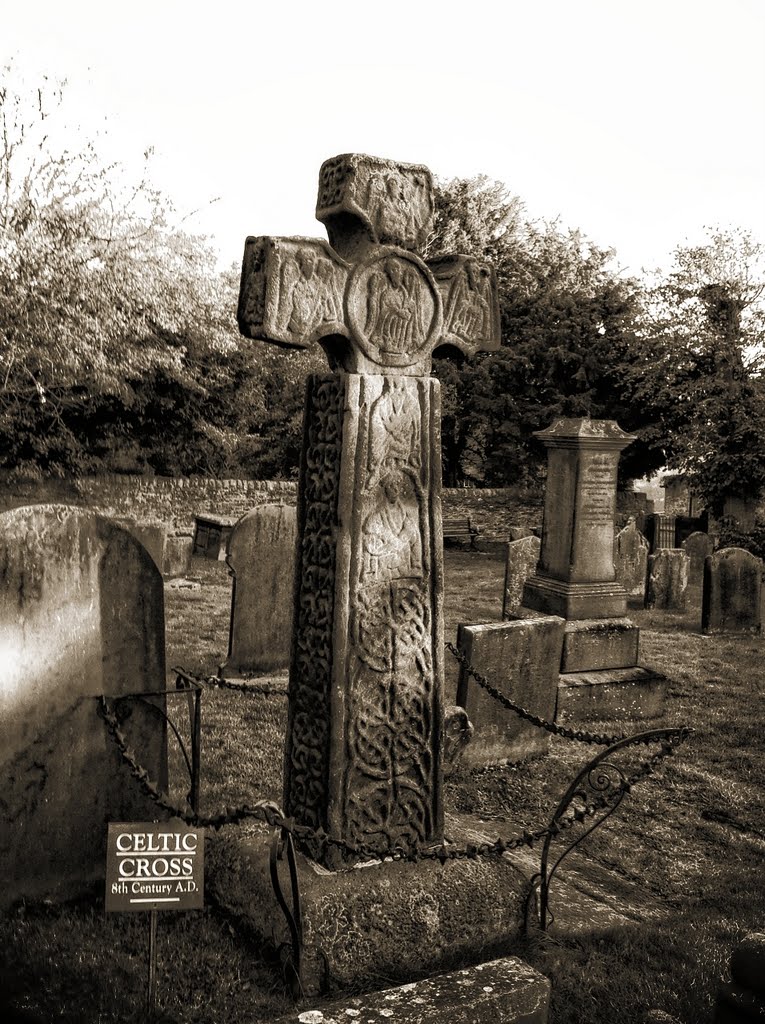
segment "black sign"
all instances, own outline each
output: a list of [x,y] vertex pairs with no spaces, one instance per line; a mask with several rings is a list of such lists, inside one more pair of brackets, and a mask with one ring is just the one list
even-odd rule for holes
[[106,876],[106,912],[203,909],[203,882],[204,830],[187,827],[183,822],[172,821],[161,823],[108,823]]

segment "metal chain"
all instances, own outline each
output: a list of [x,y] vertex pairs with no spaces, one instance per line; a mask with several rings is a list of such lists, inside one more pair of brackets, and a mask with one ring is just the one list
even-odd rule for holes
[[207,677],[197,677],[180,667],[172,668],[172,672],[182,679],[199,685],[255,695],[265,695],[288,696],[288,688],[276,686],[269,683],[241,683],[229,681],[213,674]]
[[530,723],[555,735],[576,741],[594,745],[609,746],[627,738],[627,734],[610,734],[593,733],[583,730],[574,730],[556,724],[534,714],[513,701],[491,684],[487,678],[481,674],[472,666],[463,652],[450,641],[444,645],[474,680],[491,696],[509,710]]
[[[99,696],[99,711],[119,749],[123,760],[147,796],[170,814],[193,826],[219,829],[228,824],[236,824],[248,819],[260,820],[272,827],[284,828],[295,840],[332,846],[355,858],[405,860],[409,861],[436,860],[443,864],[448,860],[475,859],[481,856],[495,856],[525,846],[531,847],[548,836],[554,836],[596,814],[611,802],[607,796],[588,804],[545,828],[529,831],[507,839],[499,838],[493,842],[471,844],[461,847],[444,844],[436,848],[422,849],[406,849],[397,847],[385,853],[376,848],[350,843],[327,834],[324,830],[298,824],[293,819],[285,817],[278,805],[271,801],[262,801],[232,809],[227,807],[220,814],[207,817],[190,813],[181,805],[174,802],[152,782],[146,769],[139,764],[120,728],[119,721],[104,696]],[[687,738],[688,730],[679,728],[663,741],[660,750],[650,758],[619,787],[625,792],[652,773],[661,760],[673,754],[676,746]]]

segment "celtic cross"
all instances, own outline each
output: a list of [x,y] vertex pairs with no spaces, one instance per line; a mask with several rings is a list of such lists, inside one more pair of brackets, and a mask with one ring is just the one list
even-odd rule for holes
[[246,239],[237,321],[244,336],[294,347],[322,345],[334,373],[309,378],[299,494],[299,536],[285,762],[284,810],[298,821],[378,852],[441,840],[443,830],[442,783],[443,679],[442,560],[439,384],[430,375],[432,352],[457,348],[467,354],[499,346],[499,319],[493,270],[471,257],[456,255],[427,263],[416,254],[432,231],[433,181],[426,167],[353,154],[330,158],[321,167],[316,216],[327,228],[329,240],[261,237]]

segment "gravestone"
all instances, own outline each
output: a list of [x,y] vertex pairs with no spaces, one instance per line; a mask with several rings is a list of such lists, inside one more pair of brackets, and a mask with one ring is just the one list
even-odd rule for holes
[[634,439],[614,422],[579,418],[558,420],[548,429],[535,432],[549,452],[540,560],[536,572],[524,587],[523,606],[573,619],[624,616],[626,609],[626,591],[615,577],[613,554],[617,470],[620,451]]
[[714,552],[714,540],[709,534],[699,531],[695,531],[682,542],[681,548],[689,556],[688,575],[688,587],[701,586],[703,579],[705,559]]
[[558,716],[572,718],[653,717],[660,713],[667,679],[637,664],[639,631],[626,616],[627,592],[616,576],[614,561],[614,531],[619,453],[633,438],[612,421],[600,421],[587,418],[565,418],[536,433],[549,451],[541,550],[536,572],[524,585],[522,613],[525,608],[566,618],[558,693]]
[[763,578],[765,563],[754,555],[742,548],[732,547],[723,549],[709,556],[706,560],[704,572],[702,605],[702,632],[707,633],[754,633],[762,630]]
[[672,611],[683,611],[686,606],[689,567],[690,559],[683,549],[664,548],[649,556],[648,563],[648,581],[646,599],[646,607],[653,609]]
[[649,549],[648,542],[637,526],[633,519],[615,536],[614,561],[616,577],[626,591],[628,604],[643,608],[645,602],[647,579],[647,564]]
[[[510,699],[532,713],[552,722],[555,716],[565,621],[558,616],[534,616],[501,623],[459,626],[457,643],[475,670],[489,679],[494,686]],[[462,667],[458,682],[457,703],[465,709],[474,729],[473,736],[462,756],[463,764],[470,766],[500,763],[504,761],[519,761],[546,753],[549,747],[550,734],[522,719],[484,691]]]
[[[483,947],[515,940],[521,929],[524,882],[506,860],[454,861],[441,865],[381,860],[392,848],[410,851],[443,841],[443,600],[439,383],[430,376],[432,351],[496,349],[500,342],[494,273],[471,257],[453,256],[426,263],[414,252],[429,236],[434,208],[431,173],[424,167],[350,153],[324,162],[320,174],[317,218],[326,225],[331,244],[312,239],[248,238],[244,256],[238,318],[243,335],[288,346],[322,345],[333,372],[308,380],[298,504],[298,554],[285,761],[284,810],[296,822],[354,846],[351,852],[317,839],[309,845],[315,861],[298,854],[303,932],[303,991],[314,994],[328,975],[347,985],[371,976],[435,970],[458,957],[478,958]],[[271,887],[268,837],[221,832],[209,846],[210,884],[223,906],[262,935],[285,926]],[[354,861],[356,870],[334,869]]]
[[283,504],[270,504],[257,507],[244,515],[235,525],[228,540],[227,562],[233,574],[232,601],[228,658],[220,673],[226,678],[244,677],[287,668],[289,662],[293,614],[293,592],[297,519],[296,508]]
[[[97,695],[112,697],[165,689],[163,584],[161,574],[145,549],[127,532],[108,519],[81,509],[58,505],[36,505],[0,514],[0,654],[4,668],[0,693],[0,754],[4,779],[0,803],[0,868],[4,880],[2,901],[41,896],[76,897],[104,873],[107,821],[156,818],[157,806],[147,800],[125,766],[97,711]],[[136,700],[124,703],[123,731],[153,780],[166,787],[166,732],[161,716]],[[153,699],[162,709],[165,698]]]
[[508,543],[505,569],[503,607],[502,618],[506,620],[511,618],[516,614],[522,603],[523,590],[526,580],[532,576],[539,560],[541,544],[539,537],[529,535],[520,539],[512,540]]

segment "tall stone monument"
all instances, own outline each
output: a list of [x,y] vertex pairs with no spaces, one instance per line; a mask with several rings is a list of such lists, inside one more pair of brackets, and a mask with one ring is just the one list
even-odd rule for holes
[[557,420],[551,427],[536,433],[548,449],[548,469],[540,559],[534,576],[524,584],[523,607],[566,618],[558,695],[558,713],[573,718],[653,717],[660,713],[667,680],[637,664],[639,631],[627,616],[627,592],[617,579],[614,561],[614,530],[619,452],[634,439],[613,421],[571,418]]
[[[297,855],[302,929],[301,984],[304,994],[318,993],[328,976],[344,986],[381,976],[410,980],[412,972],[443,970],[455,961],[475,962],[484,949],[517,941],[525,912],[526,880],[505,858],[448,861],[442,865],[382,860],[389,850],[444,840],[442,785],[444,754],[441,485],[438,382],[429,376],[432,351],[441,345],[470,352],[499,346],[498,310],[493,272],[470,257],[456,256],[427,264],[413,252],[428,235],[433,209],[431,178],[428,169],[355,154],[329,159],[321,169],[317,217],[327,225],[330,240],[251,238],[246,244],[239,312],[240,329],[248,336],[294,346],[322,344],[334,372],[309,380],[298,509],[298,543],[284,794],[286,814],[357,847],[344,861],[333,856],[336,847],[317,840],[310,859]],[[290,943],[283,912],[273,893],[268,836],[221,830],[206,853],[209,887],[223,906],[261,936]],[[450,842],[476,842],[474,828],[449,818]]]
[[499,323],[494,272],[471,257],[453,256],[427,264],[416,254],[431,230],[433,206],[431,173],[424,167],[350,153],[326,161],[321,168],[316,216],[327,227],[330,243],[308,238],[248,238],[245,251],[238,318],[243,335],[291,347],[323,346],[333,373],[309,379],[299,496],[297,577],[285,763],[284,810],[300,822],[380,852],[440,840],[443,834],[442,781],[443,672],[441,488],[439,383],[429,375],[433,350],[444,345],[468,353],[499,346]]

